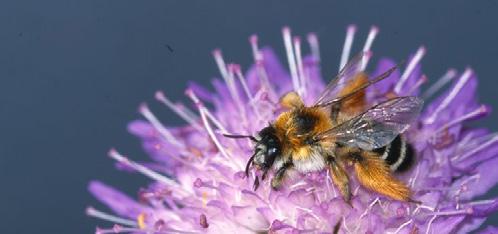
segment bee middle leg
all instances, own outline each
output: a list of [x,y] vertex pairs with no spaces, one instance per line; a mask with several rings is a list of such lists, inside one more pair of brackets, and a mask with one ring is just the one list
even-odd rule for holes
[[274,176],[271,181],[271,185],[272,189],[277,190],[280,188],[283,181],[285,177],[286,171],[292,167],[293,165],[294,164],[290,161],[286,161],[288,162],[283,163],[281,167],[277,169],[277,170]]
[[348,203],[350,203],[351,196],[351,192],[349,184],[349,180],[348,176],[345,171],[345,170],[341,164],[339,164],[333,156],[328,156],[327,161],[327,163],[329,167],[329,172],[331,177],[334,184],[340,191],[342,195],[344,200]]

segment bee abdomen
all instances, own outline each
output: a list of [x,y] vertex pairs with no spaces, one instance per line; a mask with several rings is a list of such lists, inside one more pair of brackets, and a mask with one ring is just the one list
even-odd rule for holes
[[372,150],[377,153],[378,153],[381,158],[389,165],[391,171],[402,172],[408,170],[414,161],[415,153],[413,147],[408,143],[399,135],[390,143],[390,144],[384,147],[378,149]]

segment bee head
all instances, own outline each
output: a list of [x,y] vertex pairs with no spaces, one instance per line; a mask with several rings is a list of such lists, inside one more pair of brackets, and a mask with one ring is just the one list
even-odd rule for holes
[[268,170],[272,167],[272,166],[276,158],[280,155],[281,151],[281,146],[274,127],[270,125],[270,126],[264,128],[258,133],[259,139],[255,147],[255,151],[253,157],[249,161],[246,167],[246,176],[248,173],[249,168],[252,162],[255,166],[263,171],[263,180]]
[[[237,135],[223,134],[225,137],[238,139],[239,138],[248,138],[256,143],[254,154],[250,158],[246,165],[245,172],[246,176],[249,177],[249,172],[250,166],[254,164],[257,168],[263,171],[262,180],[264,180],[267,173],[273,165],[276,158],[280,156],[281,152],[281,145],[276,133],[275,129],[271,124],[264,128],[258,133],[257,138],[249,135]],[[259,185],[259,179],[256,175],[254,186],[255,191]]]

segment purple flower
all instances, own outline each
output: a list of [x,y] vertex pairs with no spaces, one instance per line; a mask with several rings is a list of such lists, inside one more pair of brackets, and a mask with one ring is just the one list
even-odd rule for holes
[[[141,164],[134,162],[112,149],[108,155],[117,160],[119,168],[140,172],[154,181],[139,191],[138,198],[134,199],[98,181],[90,182],[89,191],[113,211],[114,215],[87,208],[88,215],[111,221],[115,226],[105,229],[97,229],[96,233],[118,233],[122,232],[145,233],[253,233],[258,232],[281,233],[330,233],[336,228],[342,233],[464,233],[477,229],[489,215],[498,209],[498,199],[476,200],[498,182],[498,135],[481,128],[470,128],[468,123],[486,116],[490,111],[489,107],[480,104],[476,98],[477,77],[469,67],[461,73],[451,69],[421,94],[420,88],[427,80],[421,69],[420,62],[426,51],[423,46],[408,58],[405,68],[367,89],[367,98],[372,104],[384,97],[416,95],[433,102],[427,103],[419,119],[405,134],[416,150],[416,164],[407,172],[396,176],[407,184],[413,192],[413,198],[422,204],[395,201],[367,190],[352,176],[351,186],[353,194],[350,205],[345,203],[326,171],[295,175],[282,190],[272,191],[268,180],[262,181],[258,190],[253,192],[252,185],[256,171],[246,178],[244,168],[255,146],[248,140],[234,140],[223,137],[221,133],[254,134],[274,119],[279,109],[278,98],[288,91],[296,90],[308,105],[315,100],[325,85],[320,73],[319,43],[315,34],[309,34],[307,38],[311,53],[308,57],[302,55],[300,38],[291,36],[290,28],[283,28],[283,35],[290,72],[287,71],[270,48],[259,48],[257,36],[249,37],[255,62],[244,74],[238,64],[226,64],[219,49],[213,53],[222,78],[213,81],[214,93],[194,83],[190,84],[185,94],[195,103],[195,111],[180,103],[174,103],[158,90],[155,98],[184,119],[187,125],[179,127],[165,127],[144,103],[139,109],[145,120],[130,122],[129,131],[140,138],[153,162]],[[339,67],[344,66],[348,60],[356,28],[349,26]],[[395,65],[394,61],[383,57],[370,75],[375,76]],[[372,26],[363,48],[364,53],[369,51],[379,29]],[[438,97],[431,97],[447,85],[451,86]],[[489,226],[486,231],[491,234],[497,229]]]

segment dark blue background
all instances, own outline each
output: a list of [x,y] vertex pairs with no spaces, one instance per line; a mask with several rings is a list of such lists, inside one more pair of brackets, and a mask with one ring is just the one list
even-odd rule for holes
[[[434,79],[451,67],[461,70],[470,64],[480,76],[479,93],[481,100],[497,109],[496,89],[498,60],[498,32],[497,23],[498,1],[437,1],[437,3],[409,1],[403,4],[391,0],[382,5],[356,1],[349,3],[306,1],[253,1],[244,4],[227,1],[132,1],[88,0],[38,1],[1,1],[0,6],[0,159],[0,233],[92,233],[95,226],[105,224],[84,215],[84,209],[89,204],[105,210],[86,190],[88,180],[100,179],[134,195],[139,187],[148,183],[143,176],[124,173],[114,169],[113,162],[105,154],[112,145],[136,159],[147,160],[137,140],[126,132],[126,123],[139,117],[135,109],[141,101],[147,101],[164,122],[172,125],[182,123],[176,116],[152,100],[154,91],[162,89],[173,99],[185,100],[183,91],[188,80],[195,80],[208,86],[210,78],[218,74],[210,52],[214,47],[222,47],[227,60],[239,62],[246,68],[252,61],[247,39],[250,34],[258,33],[263,44],[273,45],[282,55],[283,47],[280,30],[283,25],[290,25],[295,33],[303,35],[311,30],[320,36],[324,71],[329,77],[336,73],[346,25],[356,23],[359,29],[356,46],[361,46],[371,24],[379,25],[381,32],[374,45],[375,55],[388,55],[401,60],[423,43],[429,51],[423,61],[425,74]],[[496,113],[480,124],[497,130]]]

